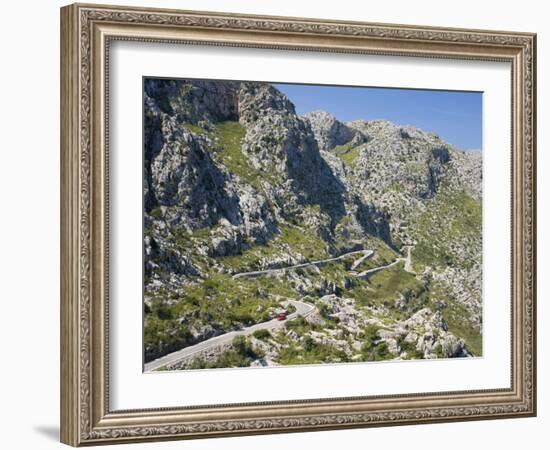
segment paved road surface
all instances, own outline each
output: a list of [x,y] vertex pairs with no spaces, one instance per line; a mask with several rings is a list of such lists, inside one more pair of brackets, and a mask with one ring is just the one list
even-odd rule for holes
[[407,256],[405,260],[405,263],[404,270],[410,273],[415,273],[412,266],[411,254],[412,246],[407,246]]
[[281,268],[276,268],[257,271],[244,272],[233,275],[233,279],[244,277],[253,277],[281,272],[294,269],[303,268],[310,266],[319,266],[331,262],[341,260],[351,255],[360,254],[363,256],[353,263],[353,266],[356,267],[366,259],[370,258],[374,254],[374,250],[360,250],[358,251],[349,252],[339,256],[322,260],[308,262]]
[[371,275],[375,273],[393,266],[401,262],[405,262],[404,266],[404,270],[412,274],[416,274],[415,273],[412,267],[411,252],[412,246],[407,246],[407,258],[398,258],[392,262],[388,264],[381,266],[376,267],[359,273],[351,273],[359,278],[366,279]]
[[296,311],[288,315],[286,321],[279,321],[275,319],[265,322],[259,323],[243,329],[223,334],[209,339],[169,354],[145,364],[145,372],[152,371],[188,358],[195,354],[216,346],[231,342],[234,337],[242,335],[245,336],[251,335],[254,331],[263,329],[272,330],[283,327],[285,323],[299,316],[306,317],[313,312],[315,308],[313,305],[295,300],[288,300],[288,304],[291,304],[296,307]]
[[[235,337],[241,335],[246,336],[251,335],[254,331],[262,329],[272,330],[283,327],[286,322],[299,316],[306,317],[316,308],[314,306],[297,300],[288,300],[288,303],[296,306],[296,311],[288,316],[286,321],[279,321],[274,319],[267,322],[259,323],[243,329],[223,334],[209,339],[169,354],[145,364],[145,372],[153,371],[169,364],[173,364],[212,347],[221,345],[229,342]],[[367,279],[370,275],[395,265],[404,261],[405,265],[404,269],[408,272],[413,273],[411,259],[411,245],[407,249],[407,257],[397,259],[391,263],[377,267],[358,273],[354,271],[362,262],[369,258],[374,254],[374,250],[361,250],[346,253],[337,257],[295,265],[283,268],[262,270],[262,271],[245,272],[234,275],[233,278],[249,276],[253,277],[268,274],[315,265],[321,265],[326,263],[343,259],[351,255],[358,254],[363,255],[352,264],[350,274],[363,279]]]
[[388,264],[369,269],[365,271],[358,273],[354,274],[357,278],[366,279],[371,275],[380,271],[386,269],[395,265],[405,260],[403,258],[399,258]]

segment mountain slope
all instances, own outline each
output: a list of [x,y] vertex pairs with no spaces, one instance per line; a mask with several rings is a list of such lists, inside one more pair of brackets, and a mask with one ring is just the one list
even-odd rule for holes
[[[177,367],[213,367],[229,360],[245,365],[452,356],[481,355],[481,155],[460,152],[430,133],[381,121],[343,123],[324,111],[298,117],[289,98],[267,83],[148,79],[145,83],[144,108],[145,147],[144,172],[145,355],[147,360],[223,333],[272,318],[289,299],[302,299],[315,305],[317,312],[306,321],[295,319],[275,335],[262,339],[252,338],[257,357],[228,358],[235,349],[221,349],[206,360],[188,361]],[[269,276],[233,278],[236,273],[289,266],[342,255],[372,248],[374,256],[357,261],[351,256],[323,265],[276,272]],[[358,274],[396,261],[392,267],[361,279]]]

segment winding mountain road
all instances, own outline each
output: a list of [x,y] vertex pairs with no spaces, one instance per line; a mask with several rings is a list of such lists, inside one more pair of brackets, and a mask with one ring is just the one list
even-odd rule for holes
[[174,352],[147,363],[144,366],[145,372],[153,371],[188,358],[207,349],[229,343],[237,336],[247,336],[258,330],[272,330],[283,327],[285,323],[300,316],[305,318],[313,312],[315,308],[313,305],[297,300],[288,300],[286,304],[292,304],[296,309],[296,311],[288,315],[286,320],[282,321],[275,319],[265,322],[260,323],[238,330],[229,332],[209,339]]
[[[275,319],[250,326],[239,330],[228,332],[174,352],[147,363],[143,366],[146,373],[157,370],[168,365],[176,363],[213,347],[229,343],[235,336],[248,336],[258,330],[272,330],[283,327],[285,323],[299,316],[306,317],[314,311],[315,306],[298,300],[287,300],[287,304],[292,304],[297,310],[293,313],[288,315],[286,320],[282,321]],[[370,275],[393,266],[401,262],[405,262],[404,270],[413,274],[411,259],[411,246],[407,246],[407,258],[398,258],[391,263],[373,268],[358,273],[354,270],[375,254],[373,250],[360,250],[346,253],[340,256],[281,268],[239,273],[234,275],[233,278],[262,276],[294,269],[323,265],[330,262],[341,260],[349,256],[361,254],[362,256],[352,263],[350,274],[362,279],[367,279]]]
[[362,279],[366,279],[370,276],[382,270],[392,267],[401,262],[404,262],[404,270],[409,273],[414,274],[416,273],[412,270],[411,251],[412,247],[408,245],[407,250],[407,258],[398,258],[392,262],[388,264],[381,266],[375,267],[359,273],[351,272],[350,273],[355,276]]
[[405,271],[410,273],[415,274],[415,273],[412,266],[411,252],[413,247],[410,245],[408,246],[407,247],[407,257],[405,260],[405,264],[404,269]]
[[245,277],[254,277],[264,275],[273,274],[290,270],[309,267],[310,266],[321,266],[330,262],[342,260],[352,255],[360,254],[363,256],[355,261],[352,266],[352,270],[359,265],[365,260],[369,258],[374,254],[374,250],[357,250],[359,251],[354,251],[343,254],[337,257],[329,258],[285,267],[281,268],[276,268],[257,271],[243,272],[233,275],[234,279]]
[[357,278],[366,279],[370,276],[378,272],[391,267],[405,260],[403,258],[399,258],[388,264],[369,269],[359,273],[356,273],[352,272],[351,274],[357,277]]

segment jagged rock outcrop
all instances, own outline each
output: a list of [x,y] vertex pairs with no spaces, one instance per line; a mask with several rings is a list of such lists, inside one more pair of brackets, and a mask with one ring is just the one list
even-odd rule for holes
[[286,97],[270,85],[257,83],[242,83],[240,91],[240,100],[239,105],[240,119],[247,130],[242,149],[251,165],[255,168],[273,174],[279,182],[273,184],[272,198],[279,206],[284,205],[284,213],[287,217],[299,215],[303,205],[319,205],[323,213],[327,214],[334,223],[345,214],[344,198],[344,187],[319,152],[319,147],[308,121],[296,115],[294,107]]
[[163,119],[163,132],[168,138],[159,152],[151,160],[148,168],[151,186],[157,206],[161,211],[163,219],[169,223],[183,225],[189,230],[214,226],[223,216],[232,223],[239,223],[239,197],[227,184],[227,175],[217,166],[204,146],[204,142],[190,133],[183,130],[173,120]]
[[173,118],[179,123],[188,123],[200,125],[238,119],[238,89],[241,83],[228,81],[220,82],[214,82],[206,80],[188,80],[147,79],[144,85],[144,100],[146,108],[146,115],[151,112],[161,112]]
[[373,197],[378,193],[394,190],[402,191],[416,200],[432,198],[440,186],[441,180],[444,175],[445,166],[451,159],[450,150],[444,143],[434,136],[413,127],[401,127],[386,121],[354,121],[349,126],[362,132],[369,138],[368,142],[359,154],[355,162],[353,170],[354,179],[364,179],[364,189]]
[[347,144],[351,146],[355,146],[366,142],[366,137],[358,130],[350,127],[339,121],[332,115],[324,111],[318,111],[309,113],[304,116],[310,123],[316,139],[318,143],[320,150],[328,151],[335,147]]
[[389,348],[393,349],[395,353],[402,357],[408,357],[407,352],[418,352],[426,359],[431,359],[439,357],[466,357],[471,355],[467,349],[464,340],[457,337],[448,331],[448,327],[440,312],[433,312],[429,308],[425,308],[418,311],[409,318],[396,324],[392,329],[382,331],[379,333],[382,340],[388,342]]

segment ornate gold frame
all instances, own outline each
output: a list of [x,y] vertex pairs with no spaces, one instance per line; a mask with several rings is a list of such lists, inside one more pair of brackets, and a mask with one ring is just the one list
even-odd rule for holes
[[[303,431],[343,428],[528,416],[536,415],[535,263],[536,259],[535,170],[535,62],[536,38],[535,34],[459,29],[453,29],[204,12],[166,10],[75,4],[61,9],[61,366],[61,441],[74,446],[137,441]],[[107,255],[108,199],[107,153],[108,113],[106,107],[109,42],[116,39],[320,51],[506,61],[512,66],[512,285],[512,384],[509,389],[299,401],[153,410],[110,411],[108,401],[108,304],[106,295],[108,283]]]

